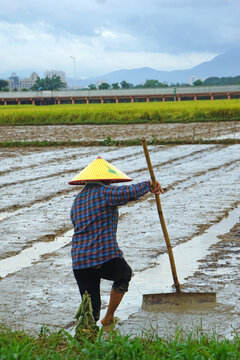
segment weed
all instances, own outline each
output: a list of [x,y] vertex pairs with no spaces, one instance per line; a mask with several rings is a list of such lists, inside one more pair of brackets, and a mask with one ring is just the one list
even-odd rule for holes
[[149,140],[149,144],[154,145],[158,144],[157,143],[157,139],[155,135],[152,135],[152,137],[150,141]]
[[105,139],[104,140],[104,145],[109,146],[116,146],[116,141],[114,140],[109,136]]

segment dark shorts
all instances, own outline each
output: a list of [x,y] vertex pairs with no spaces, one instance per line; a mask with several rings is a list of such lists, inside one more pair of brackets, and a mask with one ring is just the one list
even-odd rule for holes
[[78,285],[81,296],[82,296],[86,290],[91,296],[92,305],[93,309],[93,315],[96,322],[100,316],[101,301],[100,290],[100,283],[101,279],[113,280],[112,288],[116,291],[120,293],[124,293],[128,290],[128,286],[131,279],[132,274],[132,270],[125,260],[122,258],[113,258],[107,262],[100,265],[100,266],[82,269],[73,269],[74,275]]

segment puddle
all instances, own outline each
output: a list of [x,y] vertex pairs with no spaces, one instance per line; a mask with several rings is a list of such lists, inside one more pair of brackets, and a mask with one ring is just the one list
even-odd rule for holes
[[22,251],[18,255],[7,258],[0,261],[0,278],[3,278],[10,274],[14,273],[23,269],[24,268],[32,266],[34,262],[38,261],[43,255],[51,253],[63,247],[68,244],[71,240],[72,234],[72,230],[67,232],[62,236],[57,237],[53,242],[39,242],[33,245],[33,246]]
[[239,139],[240,137],[240,132],[237,132],[233,133],[235,132],[232,133],[223,135],[214,137],[215,138],[210,138],[210,140],[214,140],[215,139],[219,140],[230,139]]
[[[218,223],[214,225],[201,235],[195,237],[188,242],[176,246],[173,250],[178,277],[180,284],[184,284],[186,278],[194,273],[199,268],[199,264],[198,260],[205,258],[209,251],[210,246],[220,241],[217,235],[222,235],[228,232],[239,220],[239,213],[240,205],[232,211],[230,211],[228,216]],[[125,320],[132,314],[140,310],[143,294],[174,292],[172,276],[169,261],[168,254],[165,253],[157,258],[159,265],[155,267],[142,272],[133,277],[130,284],[129,290],[118,309],[121,320]]]
[[0,215],[0,221],[2,221],[10,216],[10,213],[9,212],[5,212],[1,214]]

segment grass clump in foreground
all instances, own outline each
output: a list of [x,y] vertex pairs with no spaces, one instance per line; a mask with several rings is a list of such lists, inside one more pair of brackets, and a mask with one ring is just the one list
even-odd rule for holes
[[107,124],[128,124],[149,123],[180,122],[195,122],[218,121],[236,121],[240,120],[240,100],[215,100],[171,102],[128,103],[110,104],[86,104],[64,105],[37,106],[31,105],[16,105],[0,106],[0,125],[59,125],[94,124],[98,125]]
[[22,331],[12,331],[1,328],[0,332],[0,360],[5,360],[15,359],[28,360],[33,359],[40,360],[77,359],[81,360],[92,359],[134,359],[138,360],[171,359],[197,359],[202,360],[206,359],[233,360],[240,358],[240,339],[237,333],[232,341],[225,339],[219,339],[215,336],[210,336],[190,333],[187,337],[180,332],[176,332],[175,338],[171,340],[164,340],[155,335],[138,337],[123,336],[117,331],[111,333],[106,337],[101,330],[95,341],[88,341],[83,337],[76,340],[64,330],[52,333],[44,326],[38,336],[32,336]]
[[81,341],[82,338],[84,338],[88,341],[94,342],[96,340],[98,336],[99,328],[96,324],[93,315],[92,311],[91,296],[87,293],[89,292],[85,291],[80,305],[77,313],[75,317],[77,319],[77,323],[75,331],[75,339]]

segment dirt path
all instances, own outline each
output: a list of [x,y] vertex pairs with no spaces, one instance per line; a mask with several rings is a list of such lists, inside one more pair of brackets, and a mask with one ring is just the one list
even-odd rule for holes
[[152,139],[152,137],[160,140],[169,139],[196,139],[211,138],[218,139],[224,137],[235,138],[239,138],[240,134],[240,122],[208,122],[203,123],[191,123],[185,124],[181,123],[171,124],[140,124],[118,125],[105,125],[97,126],[99,125],[57,126],[0,126],[0,141],[41,141],[45,140],[52,141],[81,141],[104,140],[109,136],[115,140],[122,140],[140,138],[144,135],[148,139]]

